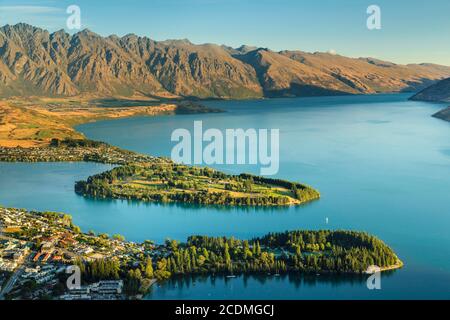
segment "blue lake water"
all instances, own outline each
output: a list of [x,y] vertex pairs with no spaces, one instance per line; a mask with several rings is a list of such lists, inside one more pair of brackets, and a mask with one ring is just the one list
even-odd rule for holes
[[[85,230],[121,234],[134,241],[149,239],[161,241],[167,238],[183,240],[190,234],[225,235],[245,238],[288,229],[318,229],[323,228],[364,230],[376,235],[388,243],[405,263],[405,268],[382,276],[382,290],[372,292],[366,288],[365,280],[334,277],[240,277],[232,279],[202,277],[173,280],[154,288],[148,299],[283,298],[287,299],[392,298],[450,298],[450,123],[430,117],[445,105],[408,101],[408,94],[390,95],[281,99],[250,101],[210,101],[207,105],[224,109],[226,113],[176,116],[146,117],[105,121],[83,125],[77,128],[92,139],[102,140],[127,149],[154,155],[169,156],[174,144],[170,140],[171,132],[178,127],[192,130],[194,120],[202,120],[204,128],[280,128],[280,170],[276,177],[304,182],[320,190],[323,199],[301,207],[256,209],[147,204],[123,201],[93,200],[77,196],[73,191],[74,182],[106,169],[110,166],[88,163],[59,163],[15,164],[0,163],[0,205],[32,209],[62,211],[72,214],[75,222]],[[258,166],[216,166],[229,173],[248,172],[259,173]]]

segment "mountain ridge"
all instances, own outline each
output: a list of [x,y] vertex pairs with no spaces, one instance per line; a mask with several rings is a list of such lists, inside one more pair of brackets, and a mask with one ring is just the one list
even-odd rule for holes
[[[450,78],[447,78],[436,83],[424,89],[416,94],[409,99],[417,101],[440,102],[446,102],[450,103]],[[433,115],[433,117],[448,121],[450,121],[450,107],[446,107],[448,108],[443,109]]]
[[450,78],[446,78],[424,89],[411,97],[411,100],[425,101],[434,102],[450,102]]
[[65,96],[89,95],[97,97],[118,96],[135,96],[168,98],[210,98],[237,99],[273,97],[354,94],[367,94],[387,92],[416,91],[450,75],[450,67],[426,63],[403,65],[371,58],[351,58],[329,53],[311,53],[300,51],[276,51],[244,45],[236,48],[213,44],[193,44],[188,39],[157,41],[133,34],[122,36],[112,35],[105,37],[86,29],[71,35],[62,30],[51,33],[46,30],[23,23],[7,25],[0,28],[0,97],[23,96]]

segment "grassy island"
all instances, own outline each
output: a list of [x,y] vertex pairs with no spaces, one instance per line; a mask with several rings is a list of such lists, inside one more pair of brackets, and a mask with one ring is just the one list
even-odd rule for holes
[[141,163],[122,166],[100,174],[89,177],[86,181],[80,181],[76,183],[75,190],[78,194],[100,198],[110,198],[158,202],[178,202],[198,204],[209,204],[243,206],[296,205],[320,198],[319,192],[308,186],[298,183],[250,175],[251,174],[229,175],[209,168],[193,167],[172,163]]
[[[341,273],[360,274],[368,272],[374,264],[384,270],[400,268],[402,263],[390,247],[376,237],[363,232],[318,230],[314,231],[299,230],[273,233],[247,240],[242,240],[231,237],[190,236],[185,243],[169,239],[160,244],[147,240],[142,243],[129,242],[121,235],[98,234],[93,231],[84,234],[80,228],[74,225],[70,216],[65,214],[49,212],[33,212],[17,209],[0,208],[0,252],[3,256],[5,265],[12,265],[11,269],[12,273],[22,270],[24,276],[7,292],[3,292],[7,298],[43,299],[74,298],[80,293],[71,292],[65,285],[68,275],[64,271],[66,266],[77,264],[82,272],[83,287],[101,281],[121,281],[125,290],[115,298],[135,297],[139,294],[144,294],[155,281],[161,281],[177,275],[214,274],[232,275],[251,274],[274,275],[296,273]],[[91,299],[100,299],[105,298],[97,295]]]

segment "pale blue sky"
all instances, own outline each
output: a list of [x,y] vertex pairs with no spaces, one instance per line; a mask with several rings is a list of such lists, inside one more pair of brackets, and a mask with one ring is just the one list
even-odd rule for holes
[[[65,27],[67,15],[65,11],[68,5],[75,4],[81,8],[83,28],[88,28],[102,35],[135,33],[139,35],[144,35],[156,40],[188,38],[194,43],[213,43],[229,45],[235,47],[245,44],[269,48],[273,50],[296,49],[313,52],[334,50],[339,54],[357,57],[370,56],[400,63],[431,62],[450,65],[450,0],[369,0],[319,0],[149,0],[69,0],[27,0],[0,0],[0,25],[25,22],[54,31]],[[371,31],[366,28],[367,7],[373,4],[380,6],[382,14],[382,29]]]

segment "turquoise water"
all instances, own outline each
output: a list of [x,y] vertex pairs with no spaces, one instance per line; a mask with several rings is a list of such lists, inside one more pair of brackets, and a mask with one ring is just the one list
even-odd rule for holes
[[[405,263],[404,268],[382,278],[382,290],[376,292],[366,289],[365,279],[326,277],[303,278],[299,277],[240,277],[232,279],[212,278],[191,278],[170,281],[159,287],[155,287],[149,297],[154,299],[201,298],[291,298],[450,298],[450,124],[430,116],[444,105],[407,101],[408,94],[393,95],[281,99],[254,101],[213,101],[206,104],[228,111],[220,114],[131,118],[83,125],[77,128],[91,138],[148,154],[169,156],[171,149],[170,134],[174,128],[192,129],[194,120],[202,120],[205,128],[280,128],[280,170],[277,177],[308,183],[321,191],[322,200],[301,207],[260,209],[252,209],[146,204],[122,201],[102,201],[86,199],[73,194],[73,182],[109,168],[104,165],[80,163],[46,164],[0,164],[0,203],[6,206],[25,207],[31,209],[64,211],[73,215],[75,222],[85,230],[124,234],[128,240],[140,241],[146,239],[162,241],[166,238],[183,240],[190,234],[226,235],[247,238],[273,231],[296,229],[342,228],[368,231],[378,236],[391,245]],[[258,166],[218,166],[229,173],[260,171]]]

